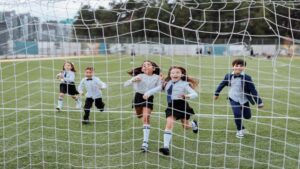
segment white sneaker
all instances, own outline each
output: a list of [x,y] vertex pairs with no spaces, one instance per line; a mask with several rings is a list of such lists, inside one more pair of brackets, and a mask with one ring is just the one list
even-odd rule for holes
[[242,129],[243,134],[245,135],[251,133],[246,129]]
[[79,109],[81,108],[82,104],[80,99],[77,99],[76,102],[76,108]]
[[238,132],[237,130],[236,137],[239,138],[243,138],[244,136],[243,130],[239,130]]

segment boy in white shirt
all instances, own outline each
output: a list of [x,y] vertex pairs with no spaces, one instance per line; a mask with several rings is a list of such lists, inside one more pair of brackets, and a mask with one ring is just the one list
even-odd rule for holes
[[82,124],[89,124],[89,122],[90,108],[91,108],[94,101],[95,101],[95,106],[101,111],[103,111],[105,105],[102,100],[102,94],[101,89],[105,89],[108,86],[97,77],[94,76],[94,68],[92,67],[87,67],[85,70],[85,78],[82,79],[80,83],[78,89],[78,93],[79,91],[80,95],[83,95],[83,90],[85,87],[86,93],[86,98],[84,108],[85,115],[84,113]]

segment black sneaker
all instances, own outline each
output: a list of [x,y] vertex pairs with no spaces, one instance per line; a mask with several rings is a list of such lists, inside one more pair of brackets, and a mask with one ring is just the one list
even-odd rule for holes
[[146,142],[144,141],[141,147],[141,151],[143,152],[147,152],[148,150],[148,142]]
[[169,149],[170,148],[160,148],[159,151],[160,152],[164,155],[168,156],[170,154]]
[[192,129],[194,133],[198,133],[198,124],[196,120],[193,120],[194,124],[195,122],[195,127],[192,128]]
[[105,103],[103,103],[103,107],[99,109],[101,113],[102,112],[104,111]]
[[142,146],[141,149],[142,152],[144,153],[148,151],[148,147],[144,146]]
[[61,109],[58,105],[56,108],[57,111],[61,111]]

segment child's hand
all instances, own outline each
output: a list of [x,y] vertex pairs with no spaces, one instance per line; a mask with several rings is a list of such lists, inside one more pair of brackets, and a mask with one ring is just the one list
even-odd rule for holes
[[182,97],[181,95],[182,99],[189,99],[191,97],[188,95],[182,95]]
[[163,73],[160,73],[160,80],[164,80],[164,76]]
[[143,99],[147,100],[149,97],[149,95],[145,94],[143,95]]
[[139,76],[135,76],[137,77],[133,78],[132,82],[137,82],[141,81],[141,78]]
[[258,105],[258,108],[263,108],[264,106],[264,104],[262,103]]
[[214,100],[217,100],[219,97],[220,96],[214,96]]
[[61,79],[63,77],[61,72],[57,74],[56,77],[57,79]]

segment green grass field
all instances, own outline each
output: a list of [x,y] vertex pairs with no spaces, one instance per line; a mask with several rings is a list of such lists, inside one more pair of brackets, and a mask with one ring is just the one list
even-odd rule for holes
[[256,59],[247,58],[247,73],[251,75],[264,102],[265,106],[262,110],[252,106],[253,119],[244,122],[250,133],[243,139],[236,139],[235,134],[235,127],[231,110],[226,100],[227,87],[223,92],[219,100],[213,101],[213,92],[226,73],[231,72],[230,65],[233,58],[227,57],[218,57],[214,58],[204,57],[159,57],[155,56],[147,58],[159,64],[165,75],[170,65],[180,65],[187,68],[188,74],[200,80],[199,98],[190,101],[192,106],[198,113],[194,118],[200,122],[200,132],[196,135],[189,131],[184,131],[178,122],[173,132],[171,156],[166,157],[159,154],[158,149],[162,146],[165,117],[163,113],[166,103],[164,94],[155,94],[154,111],[151,118],[150,151],[146,153],[141,153],[140,148],[142,141],[142,123],[132,114],[131,103],[133,93],[132,88],[124,88],[122,83],[130,78],[126,72],[135,66],[139,66],[145,58],[136,56],[134,64],[130,64],[130,57],[104,56],[70,59],[77,67],[76,85],[82,77],[85,66],[95,66],[97,75],[108,84],[108,89],[104,90],[104,101],[106,105],[107,111],[102,113],[95,110],[91,115],[92,124],[83,127],[80,122],[83,112],[74,109],[76,103],[69,97],[65,98],[64,111],[60,112],[55,111],[59,87],[59,83],[54,77],[62,68],[63,60],[44,60],[1,63],[0,99],[1,104],[0,115],[0,168],[163,168],[284,168],[299,169],[300,162],[300,108],[299,104],[300,96],[300,59],[281,58],[276,61],[276,72],[272,65],[272,61],[261,58]]

